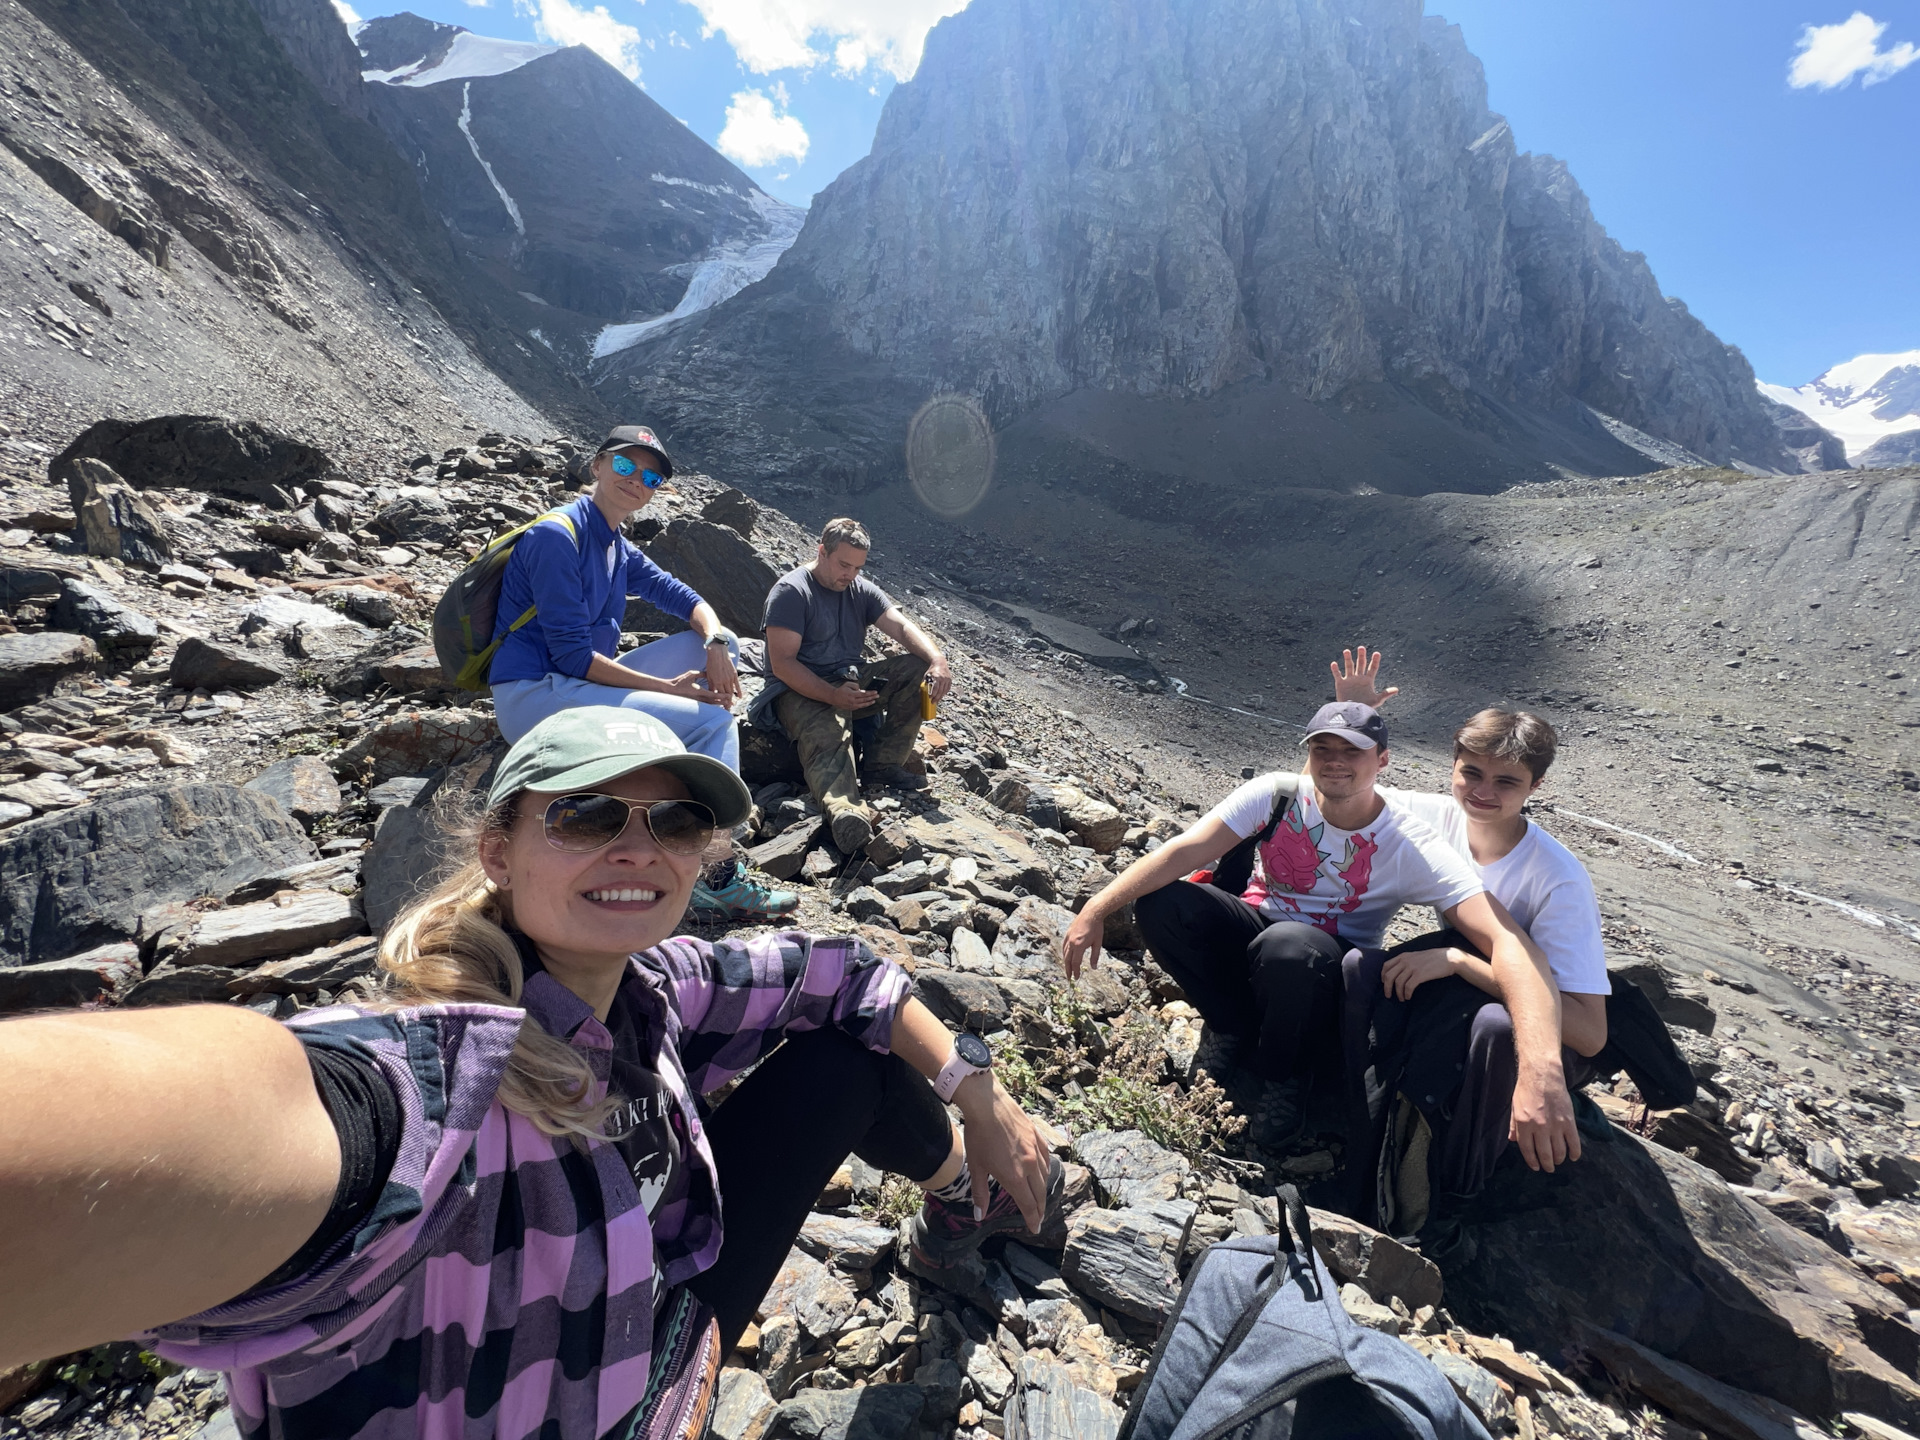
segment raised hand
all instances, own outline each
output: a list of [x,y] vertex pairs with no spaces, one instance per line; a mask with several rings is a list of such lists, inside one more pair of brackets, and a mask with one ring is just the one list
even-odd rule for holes
[[1355,650],[1343,650],[1341,662],[1330,662],[1329,668],[1334,680],[1335,699],[1342,702],[1353,701],[1377,709],[1400,691],[1397,686],[1379,690],[1377,678],[1383,655],[1377,649],[1370,653],[1363,644]]

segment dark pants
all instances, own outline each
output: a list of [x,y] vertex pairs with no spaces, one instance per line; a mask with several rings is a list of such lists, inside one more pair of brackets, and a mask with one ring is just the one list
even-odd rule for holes
[[902,765],[910,757],[922,723],[920,687],[929,663],[910,653],[860,665],[858,680],[862,688],[874,690],[879,698],[864,711],[851,712],[787,691],[774,701],[775,714],[797,749],[810,790],[831,818],[851,808],[864,814],[855,758],[856,745],[863,751],[862,762],[871,767]]
[[[1479,953],[1463,934],[1450,930],[1419,937],[1389,951],[1359,951],[1343,963],[1342,1039],[1348,1090],[1350,1136],[1371,1138],[1357,1153],[1376,1157],[1394,1092],[1404,1092],[1422,1112],[1434,1134],[1428,1154],[1428,1183],[1434,1200],[1467,1200],[1480,1193],[1506,1150],[1518,1067],[1511,1017],[1504,1004],[1455,975],[1426,982],[1405,1002],[1386,998],[1380,976],[1388,960],[1402,953],[1448,947]],[[1586,1058],[1563,1046],[1562,1057],[1569,1088],[1584,1084],[1594,1068]],[[1355,1177],[1355,1197],[1372,1179],[1371,1173]]]
[[1341,955],[1348,947],[1333,934],[1299,922],[1270,922],[1254,906],[1210,885],[1178,881],[1138,898],[1134,910],[1149,952],[1176,981],[1213,1029],[1256,1042],[1256,1071],[1265,1079],[1299,1079],[1339,1057]]
[[691,1289],[717,1312],[726,1349],[730,1352],[761,1302],[822,1190],[850,1152],[880,1169],[918,1181],[930,1179],[951,1155],[952,1130],[932,1085],[897,1056],[874,1053],[839,1030],[828,1029],[795,1036],[775,1051],[714,1112],[706,1129],[719,1173],[725,1237],[716,1265],[693,1279]]

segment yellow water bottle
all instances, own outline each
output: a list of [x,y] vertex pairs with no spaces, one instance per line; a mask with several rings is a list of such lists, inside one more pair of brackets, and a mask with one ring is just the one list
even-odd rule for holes
[[923,681],[920,685],[920,710],[923,721],[931,721],[937,715],[937,708],[927,684]]

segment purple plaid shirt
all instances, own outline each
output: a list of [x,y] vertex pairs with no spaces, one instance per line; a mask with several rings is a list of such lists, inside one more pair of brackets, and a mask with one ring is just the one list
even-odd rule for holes
[[[622,1427],[647,1393],[652,1375],[654,1269],[676,1287],[713,1264],[722,1242],[722,1208],[711,1149],[692,1097],[713,1091],[792,1034],[834,1025],[883,1054],[910,983],[903,971],[856,941],[791,932],[740,942],[677,938],[635,957],[623,985],[663,1045],[658,1068],[693,1137],[689,1193],[649,1218],[615,1146],[596,1142],[583,1154],[503,1107],[496,1094],[523,1012],[480,1005],[442,1005],[373,1013],[340,1006],[294,1018],[364,1047],[391,1080],[404,1112],[404,1133],[389,1181],[367,1223],[302,1276],[160,1328],[145,1339],[168,1360],[224,1370],[241,1434],[287,1440],[400,1440],[404,1437],[598,1437]],[[522,996],[526,1013],[588,1055],[604,1095],[612,1042],[587,1005],[545,973],[533,974]]]

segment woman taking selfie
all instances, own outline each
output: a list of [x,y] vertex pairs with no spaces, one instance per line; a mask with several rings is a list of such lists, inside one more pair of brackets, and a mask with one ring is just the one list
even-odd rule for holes
[[[381,945],[388,990],[381,1004],[307,1011],[284,1025],[237,1006],[35,1016],[0,1024],[0,1368],[135,1333],[175,1362],[226,1370],[236,1423],[245,1437],[688,1436],[702,1434],[718,1364],[750,1321],[818,1194],[849,1151],[927,1191],[912,1243],[927,1264],[952,1264],[991,1233],[1038,1227],[1060,1198],[1062,1172],[968,1038],[956,1039],[914,999],[904,972],[855,941],[790,932],[741,942],[673,938],[711,834],[744,816],[751,802],[738,777],[716,759],[688,754],[660,722],[624,709],[589,706],[543,720],[503,757],[462,868],[398,919]],[[766,1057],[710,1114],[699,1099]],[[966,1116],[964,1147],[947,1121],[942,1095]]]

